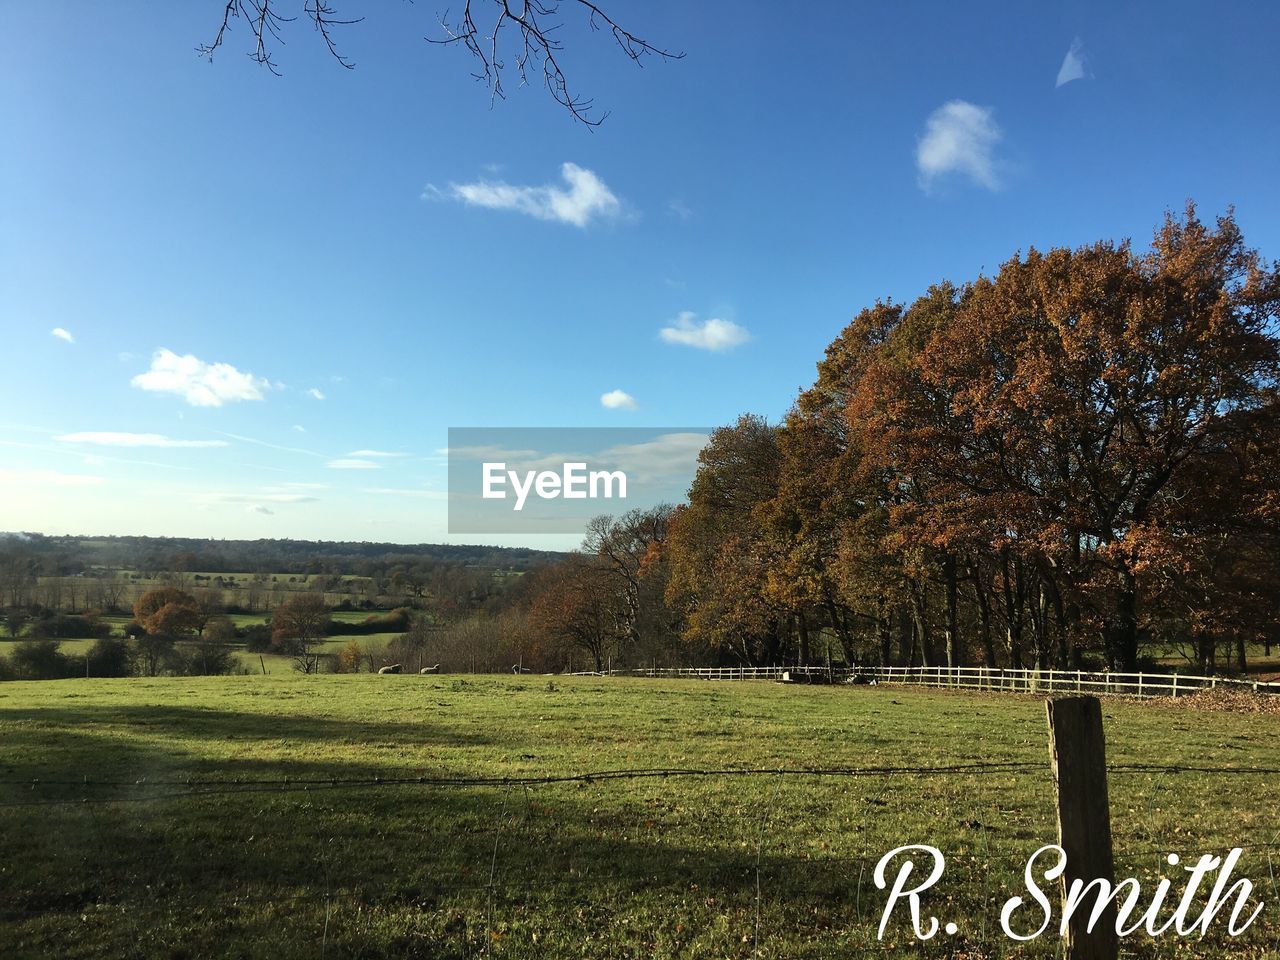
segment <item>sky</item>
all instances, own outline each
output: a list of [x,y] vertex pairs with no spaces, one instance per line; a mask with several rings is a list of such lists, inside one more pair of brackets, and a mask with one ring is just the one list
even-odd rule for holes
[[336,35],[354,70],[336,64],[304,18],[284,26],[275,77],[248,58],[248,28],[237,22],[211,64],[194,53],[217,30],[222,2],[85,4],[74,0],[0,3],[0,529],[51,533],[573,545],[569,535],[450,536],[444,504],[448,428],[647,427],[725,424],[747,411],[781,419],[829,343],[857,311],[883,297],[907,301],[941,278],[963,283],[1025,249],[1130,237],[1144,247],[1164,213],[1194,199],[1208,217],[1234,206],[1247,241],[1270,260],[1280,256],[1280,193],[1277,189],[1280,6],[1172,3],[1071,5],[619,2],[605,8],[636,33],[685,57],[638,68],[564,3],[561,63],[572,84],[609,115],[596,129],[575,122],[539,87],[506,74],[507,99],[492,104],[464,49],[431,45],[444,4],[332,4],[367,18]]

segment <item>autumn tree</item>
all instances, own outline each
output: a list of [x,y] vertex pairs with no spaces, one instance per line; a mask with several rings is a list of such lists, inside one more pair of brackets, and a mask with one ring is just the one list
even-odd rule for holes
[[1041,569],[1033,600],[1038,612],[1057,605],[1067,631],[1078,617],[1103,635],[1108,661],[1121,669],[1136,670],[1142,629],[1144,573],[1181,562],[1187,542],[1171,522],[1180,489],[1209,482],[1221,463],[1217,452],[1269,403],[1278,361],[1273,331],[1280,295],[1276,272],[1246,247],[1231,215],[1208,228],[1189,206],[1183,219],[1167,218],[1148,253],[1136,254],[1127,243],[1029,253],[1006,263],[995,278],[976,282],[953,323],[931,340],[921,364],[930,382],[955,392],[954,409],[972,421],[971,445],[981,511],[1003,523],[1015,516],[1026,516],[1027,557]]
[[599,565],[617,599],[609,604],[619,651],[625,655],[634,654],[643,641],[640,629],[650,605],[661,603],[662,587],[644,574],[653,567],[650,562],[666,538],[672,507],[666,503],[649,508],[636,508],[616,517],[604,515],[593,518],[588,524],[581,552],[599,558]]
[[278,651],[295,657],[295,667],[307,673],[315,673],[319,665],[319,658],[312,650],[313,645],[326,635],[330,611],[321,594],[306,592],[292,596],[277,607],[272,616],[272,646]]
[[176,641],[197,634],[205,618],[193,596],[175,587],[162,587],[145,592],[133,607],[134,620],[146,631],[136,641],[140,659],[148,676],[156,676],[162,664],[173,652]]
[[[1078,665],[1095,649],[1115,668],[1136,670],[1143,637],[1187,637],[1206,670],[1228,649],[1242,668],[1247,642],[1276,636],[1275,582],[1280,446],[1276,438],[1280,277],[1243,240],[1232,215],[1206,226],[1190,206],[1182,217],[1167,217],[1147,252],[1108,242],[1073,249],[1031,250],[967,285],[937,284],[910,305],[882,302],[859,313],[828,349],[817,376],[768,443],[748,444],[757,426],[745,421],[716,433],[669,537],[670,601],[685,613],[690,636],[734,642],[780,634],[784,617],[806,632],[814,626],[834,633],[851,661],[869,647],[882,660],[1046,666]],[[766,477],[774,492],[753,502],[752,477]]]
[[780,662],[791,638],[797,602],[784,591],[770,589],[769,578],[775,555],[774,544],[767,535],[761,510],[777,492],[780,458],[776,430],[760,417],[746,414],[732,426],[714,430],[698,458],[698,469],[690,489],[688,505],[676,514],[671,524],[668,550],[671,573],[665,596],[684,616],[686,640],[732,654],[735,659],[750,664]]
[[618,577],[605,558],[574,553],[560,563],[539,573],[539,587],[529,610],[529,625],[543,641],[544,655],[549,654],[553,657],[555,648],[576,647],[589,655],[597,673],[604,671],[607,658],[618,648],[620,623],[626,622],[627,603],[618,585]]

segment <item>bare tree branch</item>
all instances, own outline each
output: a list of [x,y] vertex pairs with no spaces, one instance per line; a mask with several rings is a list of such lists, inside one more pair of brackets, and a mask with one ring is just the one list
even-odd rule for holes
[[[491,104],[507,97],[502,79],[506,65],[503,50],[509,50],[521,85],[526,85],[540,73],[542,83],[555,101],[567,109],[573,118],[591,128],[600,125],[609,113],[593,116],[594,101],[573,91],[558,58],[564,48],[554,34],[562,27],[561,0],[465,0],[461,14],[452,19],[447,11],[438,18],[443,38],[425,38],[434,45],[462,45],[479,64],[472,75],[489,87]],[[234,20],[243,19],[249,25],[253,42],[250,58],[279,77],[280,73],[272,54],[275,44],[282,44],[281,27],[297,18],[278,15],[278,0],[227,0],[219,27],[212,42],[198,46],[197,53],[210,61],[224,42]],[[660,48],[626,29],[590,0],[567,0],[584,14],[593,32],[606,28],[626,57],[641,67],[646,55],[669,61],[683,58],[684,54]],[[326,0],[304,0],[303,11],[321,36],[334,60],[349,70],[356,66],[339,50],[333,34],[336,28],[360,22],[363,18],[343,19]],[[487,34],[477,25],[477,12],[483,8],[495,15]],[[514,31],[511,41],[503,41]]]

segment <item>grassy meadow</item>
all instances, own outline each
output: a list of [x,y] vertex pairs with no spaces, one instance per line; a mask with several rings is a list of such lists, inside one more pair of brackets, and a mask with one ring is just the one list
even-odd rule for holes
[[[999,906],[1017,889],[1026,856],[1056,838],[1043,703],[1033,698],[960,695],[917,690],[548,677],[275,675],[6,683],[0,692],[0,954],[8,957],[652,957],[1053,956],[1054,940],[1014,945],[998,929]],[[1280,841],[1274,776],[1112,772],[1111,794],[1119,876],[1155,877],[1170,850],[1188,856]],[[1108,701],[1105,708],[1111,765],[1153,762],[1235,767],[1280,767],[1280,718]],[[992,761],[1030,762],[1026,771],[940,775],[685,777],[510,786],[331,785],[333,779],[544,776],[627,768],[868,767],[916,768]],[[948,871],[925,907],[962,927],[956,936],[918,945],[901,918],[875,941],[884,896],[871,883],[875,863],[886,851],[907,843],[931,843],[947,853]],[[1195,947],[1196,956],[1277,956],[1280,927],[1268,849],[1254,847],[1241,863],[1269,910],[1238,944],[1220,934]],[[1175,939],[1126,941],[1133,956],[1182,955]]]

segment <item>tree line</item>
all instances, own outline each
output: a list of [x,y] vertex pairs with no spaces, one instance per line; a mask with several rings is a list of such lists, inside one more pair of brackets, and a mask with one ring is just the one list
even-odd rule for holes
[[1174,650],[1205,669],[1245,668],[1249,644],[1272,645],[1280,627],[1280,425],[1277,390],[1280,272],[1246,245],[1233,213],[1206,224],[1190,204],[1182,216],[1166,216],[1147,250],[1108,241],[1016,255],[994,273],[963,283],[940,281],[911,303],[883,300],[859,312],[826,350],[813,385],[802,391],[780,424],[750,414],[712,433],[685,505],[594,523],[580,554],[529,575],[526,625],[531,643],[577,649],[597,666],[610,657],[640,665],[673,648],[685,661],[716,659],[751,664],[801,662],[833,654],[847,663],[1139,669],[1148,655]]

